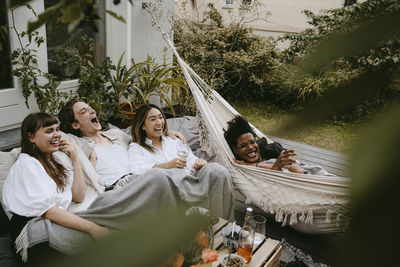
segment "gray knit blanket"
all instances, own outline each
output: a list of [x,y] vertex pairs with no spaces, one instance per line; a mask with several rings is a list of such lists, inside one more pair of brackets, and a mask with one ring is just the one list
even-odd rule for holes
[[[215,163],[209,163],[199,170],[193,176],[187,174],[183,169],[153,169],[142,175],[133,175],[128,177],[129,181],[126,185],[101,194],[90,206],[87,210],[74,213],[84,218],[112,230],[122,229],[127,221],[135,220],[135,215],[153,214],[159,211],[174,208],[187,208],[193,206],[200,206],[208,209],[215,215],[228,219],[232,219],[234,210],[232,185],[228,171],[220,165]],[[59,225],[48,220],[38,217],[28,222],[20,234],[15,243],[17,251],[21,254],[23,261],[28,261],[28,248],[43,242],[48,242],[51,247],[63,253],[70,255],[76,254],[80,245],[93,241],[89,234]]]

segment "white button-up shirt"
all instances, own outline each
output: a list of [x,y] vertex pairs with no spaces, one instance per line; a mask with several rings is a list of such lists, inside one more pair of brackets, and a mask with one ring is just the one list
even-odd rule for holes
[[192,152],[187,144],[183,144],[179,139],[173,139],[167,136],[162,136],[162,149],[152,146],[152,141],[147,137],[145,142],[153,149],[154,153],[149,151],[143,147],[136,143],[131,143],[129,146],[129,168],[130,172],[138,175],[142,174],[151,169],[154,165],[164,163],[172,160],[175,158],[179,157],[177,154],[179,150],[185,149],[188,153],[186,160],[187,162],[186,171],[190,174],[193,169],[192,167],[194,164],[197,158]]
[[57,189],[57,186],[53,179],[48,175],[43,166],[37,159],[25,153],[21,153],[11,169],[5,182],[3,189],[3,202],[9,212],[22,216],[29,217],[41,216],[49,209],[54,206],[61,208],[66,210],[72,201],[72,193],[71,189],[73,180],[73,174],[72,170],[67,170],[67,184],[62,192]]

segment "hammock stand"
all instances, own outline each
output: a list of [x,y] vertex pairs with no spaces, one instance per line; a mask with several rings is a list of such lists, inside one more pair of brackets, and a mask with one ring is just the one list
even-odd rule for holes
[[[290,225],[297,230],[310,233],[324,233],[339,232],[345,230],[348,224],[349,198],[349,179],[341,176],[327,176],[309,175],[271,170],[250,166],[237,164],[233,161],[234,156],[223,135],[223,128],[227,128],[227,122],[239,113],[214,90],[209,87],[191,68],[179,55],[168,35],[160,31],[164,39],[172,50],[180,66],[197,105],[197,122],[200,135],[200,141],[202,149],[211,155],[216,154],[216,161],[226,167],[231,175],[234,186],[246,199],[246,204],[253,204],[260,208],[267,213],[275,214],[275,220],[283,225]],[[258,137],[266,137],[269,143],[273,141],[252,125]],[[147,6],[146,9],[158,26],[157,20]]]

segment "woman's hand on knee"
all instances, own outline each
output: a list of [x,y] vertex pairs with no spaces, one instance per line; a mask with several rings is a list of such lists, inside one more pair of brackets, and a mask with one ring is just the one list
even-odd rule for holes
[[199,158],[197,159],[196,160],[192,167],[193,167],[193,169],[197,170],[201,168],[208,163],[207,162],[207,161],[203,159]]

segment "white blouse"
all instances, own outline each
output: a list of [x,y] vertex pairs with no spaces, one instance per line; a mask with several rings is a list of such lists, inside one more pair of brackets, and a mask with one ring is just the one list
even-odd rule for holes
[[104,182],[107,187],[113,184],[120,178],[124,175],[129,174],[128,163],[128,152],[126,148],[118,144],[114,144],[110,146],[106,146],[94,144],[93,148],[97,155],[97,162],[95,168],[96,172],[100,175]]
[[65,189],[61,192],[57,190],[57,186],[53,179],[48,175],[40,162],[35,158],[25,153],[21,153],[17,160],[11,168],[3,188],[3,202],[9,212],[22,216],[29,217],[41,216],[52,207],[55,206],[66,210],[72,201],[72,193],[71,189],[73,180],[73,174],[72,170],[68,170],[67,177],[67,183]]
[[187,165],[185,169],[189,174],[193,171],[192,167],[195,162],[197,158],[192,152],[188,146],[183,144],[179,139],[173,139],[167,136],[162,136],[162,149],[152,146],[152,142],[151,139],[146,138],[146,144],[147,144],[154,149],[155,153],[150,152],[143,147],[136,143],[132,142],[129,146],[129,170],[133,173],[139,175],[144,173],[153,167],[154,165],[167,162],[173,159],[178,157],[177,152],[186,146],[187,146],[188,155],[186,159],[187,161]]

